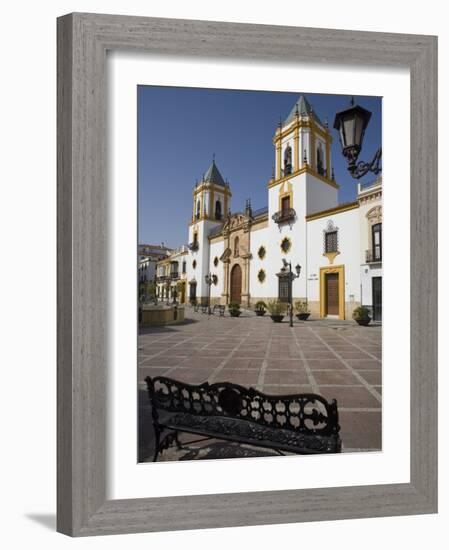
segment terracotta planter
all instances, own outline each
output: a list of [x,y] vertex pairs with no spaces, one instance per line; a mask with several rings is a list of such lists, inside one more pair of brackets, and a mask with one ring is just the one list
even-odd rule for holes
[[284,317],[284,315],[272,315],[270,316],[273,321],[274,322],[281,323]]
[[297,314],[296,315],[297,319],[301,321],[306,321],[310,315],[310,313],[299,313]]
[[357,319],[356,318],[356,322],[360,325],[362,326],[366,326],[370,323],[371,319],[371,318],[367,317],[369,318]]
[[257,316],[261,316],[265,315],[266,311],[267,310],[255,310],[255,312]]

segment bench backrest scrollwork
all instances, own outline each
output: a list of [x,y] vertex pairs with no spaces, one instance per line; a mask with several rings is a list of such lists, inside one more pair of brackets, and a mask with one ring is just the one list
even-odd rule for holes
[[329,403],[322,396],[311,393],[278,396],[265,394],[253,388],[248,388],[228,382],[210,384],[206,382],[200,385],[191,385],[165,377],[147,377],[146,381],[151,402],[154,408],[160,411],[179,412],[201,416],[216,416],[233,418],[248,421],[272,428],[279,428],[301,433],[320,435],[337,435],[340,429],[338,421],[338,412],[336,399]]

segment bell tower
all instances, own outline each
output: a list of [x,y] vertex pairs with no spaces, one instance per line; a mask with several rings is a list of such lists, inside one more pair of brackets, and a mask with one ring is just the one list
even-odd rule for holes
[[275,168],[274,181],[297,174],[301,171],[307,171],[331,182],[333,181],[330,152],[332,141],[332,136],[327,123],[322,122],[304,95],[301,95],[293,106],[285,121],[280,120],[272,142],[275,147]]
[[216,164],[214,155],[212,162],[208,169],[203,176],[200,182],[197,181],[193,190],[193,199],[192,218],[189,227],[189,253],[187,273],[189,281],[191,297],[195,286],[195,297],[198,301],[205,300],[208,294],[205,276],[208,272],[209,264],[209,235],[212,229],[223,224],[229,212],[231,195],[229,184],[222,176]]
[[193,202],[192,223],[206,220],[222,222],[229,210],[230,200],[231,194],[228,182],[224,180],[216,165],[214,156],[213,161],[199,183],[197,181],[193,191]]
[[[285,260],[293,265],[301,264],[307,272],[306,260],[307,215],[338,206],[338,185],[334,179],[330,156],[332,136],[327,124],[322,122],[305,96],[301,94],[285,119],[279,121],[273,139],[275,158],[274,172],[268,184],[268,230],[272,246],[268,252],[267,260],[278,270]],[[306,276],[293,281],[293,296],[306,296]],[[273,268],[273,272],[267,271],[267,277],[275,277],[277,272]]]

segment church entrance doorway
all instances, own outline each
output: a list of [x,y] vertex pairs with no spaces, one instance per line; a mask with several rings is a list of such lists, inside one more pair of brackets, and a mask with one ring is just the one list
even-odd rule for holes
[[235,302],[241,304],[242,272],[241,268],[239,264],[235,264],[231,271],[230,289],[231,287],[230,298],[231,303]]

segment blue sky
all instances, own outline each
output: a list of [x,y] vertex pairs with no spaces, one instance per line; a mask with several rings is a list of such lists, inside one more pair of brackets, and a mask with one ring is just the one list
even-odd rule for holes
[[[187,242],[192,203],[192,188],[209,166],[214,153],[217,165],[223,177],[228,180],[232,191],[231,212],[243,210],[247,198],[251,198],[253,210],[267,205],[268,197],[267,183],[271,176],[274,159],[273,136],[280,118],[285,120],[301,92],[305,95],[322,121],[327,118],[333,133],[332,158],[336,180],[340,184],[339,201],[344,202],[355,199],[357,183],[348,173],[346,161],[342,155],[337,132],[333,128],[335,113],[349,106],[351,96],[315,94],[302,91],[296,93],[145,86],[138,86],[138,145],[139,243],[164,244],[173,248]],[[381,143],[381,97],[355,96],[355,102],[373,112],[366,132],[360,160],[370,160]],[[359,181],[371,181],[374,176],[369,174]]]

